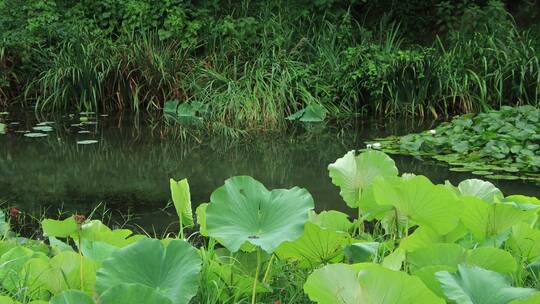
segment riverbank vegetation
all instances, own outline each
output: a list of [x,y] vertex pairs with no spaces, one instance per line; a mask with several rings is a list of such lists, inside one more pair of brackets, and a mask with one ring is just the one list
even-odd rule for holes
[[357,210],[358,218],[352,222],[347,214],[331,210],[314,213],[314,199],[306,189],[298,188],[268,190],[263,184],[248,176],[231,177],[211,194],[208,203],[198,205],[194,216],[188,180],[170,182],[173,203],[178,215],[178,232],[158,239],[120,227],[112,229],[99,220],[78,214],[62,219],[43,219],[31,239],[14,232],[22,216],[19,210],[12,208],[0,216],[0,283],[0,303],[115,303],[314,303],[326,304],[345,303],[387,303],[431,303],[518,304],[538,303],[540,244],[539,220],[540,202],[537,198],[518,195],[506,196],[491,183],[475,179],[464,180],[456,186],[449,183],[436,185],[424,176],[406,173],[400,175],[392,159],[382,152],[372,150],[365,152],[351,151],[328,166],[329,174],[347,206]]
[[123,110],[161,112],[167,101],[173,101],[194,113],[215,129],[258,130],[277,130],[287,125],[285,118],[308,107],[324,108],[325,118],[332,120],[361,115],[433,117],[481,111],[506,105],[538,104],[540,81],[538,4],[528,1],[353,1],[176,1],[129,0],[85,1],[41,0],[23,1],[0,1],[0,103],[6,106],[16,104],[31,106],[38,111],[68,111],[76,110],[106,112]]

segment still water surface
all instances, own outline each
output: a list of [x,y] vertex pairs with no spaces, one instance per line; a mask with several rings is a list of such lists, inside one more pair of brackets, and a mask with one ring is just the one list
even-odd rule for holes
[[[61,117],[37,117],[30,113],[4,116],[1,120],[9,126],[8,133],[0,136],[0,203],[34,213],[46,211],[53,215],[58,209],[87,214],[101,202],[115,215],[131,213],[134,217],[134,222],[146,229],[163,230],[175,217],[172,208],[164,209],[169,199],[169,178],[188,178],[194,205],[208,201],[211,193],[229,177],[237,175],[250,175],[272,188],[299,186],[308,189],[315,199],[317,210],[334,209],[352,213],[341,200],[338,189],[331,183],[326,166],[350,150],[364,147],[366,140],[388,135],[401,134],[431,128],[434,122],[413,123],[404,121],[383,122],[377,121],[360,121],[340,127],[320,127],[310,130],[300,126],[284,134],[259,136],[241,140],[233,140],[215,136],[200,137],[183,140],[171,135],[164,136],[147,124],[139,123],[132,117],[104,117],[89,114],[89,123],[80,125],[80,115]],[[435,182],[450,181],[456,185],[462,179],[475,177],[467,173],[450,172],[446,164],[405,156],[393,156],[400,171],[426,175]],[[540,195],[540,185],[519,181],[492,181],[508,194]],[[22,131],[31,130],[38,122],[55,121],[46,138],[24,138]],[[99,143],[79,146],[76,141],[96,139]]]

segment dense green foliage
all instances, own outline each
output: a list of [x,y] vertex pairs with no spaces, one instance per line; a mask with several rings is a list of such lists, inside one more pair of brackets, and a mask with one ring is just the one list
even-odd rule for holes
[[[46,241],[21,237],[14,232],[20,212],[11,208],[7,217],[0,211],[0,303],[98,303],[105,304],[142,303],[310,303],[331,304],[382,303],[427,304],[442,303],[499,304],[536,304],[539,297],[540,232],[539,223],[540,199],[518,195],[506,196],[491,183],[475,179],[466,180],[455,186],[448,183],[436,185],[423,176],[406,173],[399,175],[393,160],[381,151],[351,151],[329,166],[330,174],[348,206],[358,209],[359,218],[351,222],[346,214],[335,211],[313,212],[313,198],[306,189],[298,188],[270,190],[249,176],[232,177],[212,193],[209,203],[202,204],[196,209],[198,232],[185,239],[171,236],[158,239],[126,229],[110,229],[100,221],[77,215],[60,220],[45,219],[40,222]],[[193,227],[188,182],[171,180],[172,197],[181,222],[185,220],[185,227]]]
[[540,127],[540,110],[531,106],[523,106],[521,107],[503,107],[498,111],[490,111],[476,115],[465,115],[456,117],[451,121],[440,124],[436,129],[399,137],[393,136],[378,140],[383,150],[389,152],[428,156],[447,162],[454,167],[453,171],[471,171],[476,174],[496,179],[516,179],[521,178],[527,180],[540,181]]
[[286,124],[284,118],[309,106],[323,106],[330,119],[367,113],[435,116],[481,110],[502,105],[527,104],[538,105],[540,69],[536,13],[539,5],[529,1],[396,1],[392,0],[246,1],[131,0],[127,1],[1,0],[0,5],[0,105],[19,101],[34,105],[39,110],[89,109],[102,111],[125,109],[162,109],[167,100],[173,100],[190,110],[195,103],[205,110],[196,114],[214,128],[229,127],[240,129],[276,129]]

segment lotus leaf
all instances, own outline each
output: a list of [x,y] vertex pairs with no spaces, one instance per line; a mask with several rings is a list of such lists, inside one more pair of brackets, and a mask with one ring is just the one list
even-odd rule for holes
[[530,217],[531,211],[525,211],[517,206],[510,204],[497,203],[493,204],[488,203],[476,197],[467,196],[462,198],[463,203],[463,211],[461,215],[461,219],[464,225],[469,229],[477,241],[482,241],[489,237],[494,237],[502,233],[506,230]]
[[100,303],[105,304],[131,304],[135,303],[146,304],[152,304],[156,303],[163,304],[171,304],[173,303],[171,299],[162,294],[154,288],[142,284],[134,283],[122,283],[114,286],[105,291],[100,298]]
[[504,198],[502,192],[491,183],[477,179],[469,179],[463,181],[459,183],[458,188],[461,194],[464,195],[475,196],[482,199],[487,202],[493,203],[496,200],[500,200]]
[[506,304],[513,300],[524,299],[534,294],[537,290],[526,288],[518,288],[510,286],[508,278],[496,272],[490,271],[476,266],[458,265],[458,273],[451,273],[447,271],[436,272],[436,276],[440,283],[443,291],[447,298],[455,303],[472,304]]
[[50,304],[94,304],[94,302],[90,296],[89,296],[85,293],[78,290],[67,290],[55,296],[51,299]]
[[199,282],[198,275],[201,269],[201,261],[196,249],[183,240],[173,240],[165,247],[157,239],[142,239],[113,253],[112,257],[104,261],[97,274],[96,292],[104,296],[109,288],[119,288],[123,290],[132,290],[133,287],[125,286],[121,288],[116,286],[122,284],[141,284],[152,289],[163,297],[167,298],[174,304],[186,304],[196,294]]
[[460,209],[460,204],[451,191],[444,186],[440,185],[433,185],[425,176],[415,176],[409,179],[393,181],[379,180],[374,183],[374,193],[377,204],[381,205],[392,206],[400,216],[405,216],[414,224],[430,227],[439,234],[443,235],[448,233],[457,227],[459,219]]
[[337,232],[333,230],[320,227],[310,222],[306,222],[304,232],[300,238],[291,242],[285,242],[280,245],[276,251],[276,253],[279,257],[301,261],[301,265],[313,268],[321,264],[325,264],[331,262],[340,262],[343,258],[343,248],[348,242],[348,235],[342,232]]
[[296,187],[289,189],[277,189],[269,191],[259,182],[248,176],[237,176],[226,180],[225,185],[214,191],[211,196],[211,201],[206,210],[206,227],[209,235],[217,239],[232,252],[238,251],[243,244],[247,242],[260,247],[270,254],[284,241],[293,241],[300,237],[303,231],[304,224],[308,219],[309,213],[314,207],[313,199],[307,190]]
[[365,304],[392,304],[396,303],[405,304],[411,303],[420,304],[428,304],[444,303],[444,301],[431,292],[417,277],[413,277],[403,272],[390,270],[375,264],[368,264],[356,266],[339,264],[328,265],[312,273],[308,278],[304,286],[304,291],[307,293],[311,300],[321,304],[349,303],[354,304],[360,303]]
[[350,151],[344,156],[328,166],[330,176],[334,185],[340,187],[340,194],[349,207],[356,208],[362,195],[363,190],[371,185],[374,179],[379,176],[384,177],[388,177],[397,176],[398,171],[393,160],[383,152],[371,150],[359,154],[355,151]]

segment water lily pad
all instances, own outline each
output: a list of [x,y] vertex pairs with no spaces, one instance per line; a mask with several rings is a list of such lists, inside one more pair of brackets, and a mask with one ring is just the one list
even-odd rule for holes
[[482,176],[486,175],[490,175],[494,173],[490,171],[485,171],[479,170],[477,171],[472,171],[471,173],[475,175],[480,175]]
[[95,144],[99,142],[98,140],[81,140],[76,142],[78,143],[76,144],[81,145],[88,145]]
[[82,130],[78,131],[78,134],[90,134],[93,132],[86,130]]
[[43,132],[52,132],[53,130],[53,128],[49,126],[45,125],[41,125],[43,126],[37,126],[33,127],[33,130]]
[[49,134],[35,132],[31,132],[29,133],[25,133],[24,135],[25,137],[34,138],[47,137],[48,135]]
[[46,126],[51,125],[56,123],[52,121],[45,121],[43,122],[37,123],[36,126]]
[[450,171],[459,172],[470,172],[471,170],[470,168],[462,167],[453,167],[449,169]]

